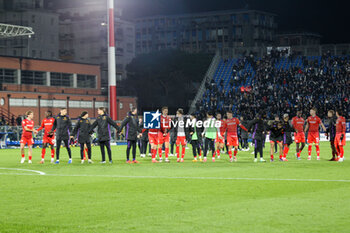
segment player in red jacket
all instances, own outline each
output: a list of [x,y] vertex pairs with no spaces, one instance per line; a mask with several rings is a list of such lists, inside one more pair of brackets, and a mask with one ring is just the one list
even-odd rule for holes
[[169,132],[171,128],[171,119],[169,115],[168,117],[168,106],[167,108],[166,106],[162,108],[162,115],[160,116],[160,120],[161,122],[160,129],[158,132],[158,146],[159,162],[162,162],[162,146],[164,143],[165,147],[165,162],[169,162],[168,155],[169,157],[169,150],[170,134]]
[[223,132],[220,131],[221,134],[224,135],[226,131],[227,133],[227,141],[228,151],[230,159],[230,162],[233,162],[232,153],[232,147],[234,147],[234,161],[237,161],[236,154],[237,156],[239,143],[238,138],[237,127],[239,127],[246,131],[248,131],[240,122],[238,118],[233,117],[233,115],[232,111],[227,111],[227,119],[224,123]]
[[319,128],[320,124],[321,126],[326,133],[326,129],[320,118],[317,116],[316,115],[316,109],[314,108],[313,107],[310,111],[310,115],[312,115],[307,118],[307,123],[305,129],[305,133],[308,129],[308,136],[307,140],[309,145],[308,148],[308,160],[311,160],[312,144],[314,143],[316,148],[317,156],[317,160],[320,160],[320,156],[319,139]]
[[[300,111],[297,111],[297,116],[293,117],[292,120],[292,125],[295,131],[294,135],[294,139],[296,144],[296,149],[297,157],[298,161],[300,159],[300,155],[302,151],[305,146],[305,138],[304,127],[305,121],[302,117],[302,111],[298,110]],[[299,147],[299,146],[301,142],[301,147]]]
[[21,158],[21,163],[24,163],[25,161],[25,157],[24,148],[27,143],[28,146],[28,163],[32,163],[32,146],[34,143],[33,137],[33,133],[37,134],[36,133],[38,132],[34,129],[34,120],[33,122],[34,115],[33,111],[27,111],[26,114],[27,118],[22,121],[22,128],[23,130],[20,142],[20,148],[22,159]]
[[216,120],[221,122],[220,124],[221,126],[218,131],[216,137],[215,141],[216,147],[216,154],[218,159],[220,159],[220,151],[223,150],[225,143],[225,132],[224,130],[225,120],[222,119],[222,117],[221,113],[217,113],[216,116]]
[[340,109],[336,111],[337,120],[336,123],[336,135],[334,144],[335,144],[337,151],[338,159],[337,157],[338,162],[343,162],[344,152],[344,148],[343,148],[346,144],[346,121],[344,117],[343,118],[343,113]]
[[41,126],[37,129],[38,132],[44,129],[43,142],[43,144],[41,156],[42,160],[40,162],[42,165],[44,162],[45,155],[46,151],[46,149],[50,144],[51,152],[51,163],[55,162],[54,161],[55,150],[54,149],[54,137],[55,139],[54,133],[50,133],[51,130],[53,126],[55,120],[52,115],[52,113],[49,109],[46,113],[46,117],[47,118],[43,119]]

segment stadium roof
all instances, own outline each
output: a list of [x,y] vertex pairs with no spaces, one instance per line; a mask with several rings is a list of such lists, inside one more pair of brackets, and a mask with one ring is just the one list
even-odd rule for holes
[[238,13],[253,12],[258,12],[266,14],[273,16],[275,16],[277,15],[269,12],[267,12],[258,10],[248,9],[242,8],[244,9],[236,9],[217,11],[210,11],[194,13],[179,14],[159,15],[140,17],[139,17],[134,20],[139,20],[155,18],[164,18],[164,17],[168,18],[187,17],[194,17],[209,16],[222,15]]
[[0,38],[7,38],[23,36],[30,36],[34,34],[34,32],[32,28],[30,27],[22,26],[7,24],[0,23]]

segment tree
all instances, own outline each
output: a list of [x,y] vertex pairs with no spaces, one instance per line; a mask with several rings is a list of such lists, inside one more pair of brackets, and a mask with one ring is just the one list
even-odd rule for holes
[[155,110],[167,105],[172,112],[179,107],[188,109],[189,101],[193,99],[197,91],[199,83],[201,82],[211,62],[212,56],[207,54],[191,54],[176,50],[169,50],[167,51],[161,51],[148,54],[139,55],[126,67],[128,74],[128,78],[120,83],[120,86],[125,89],[129,88],[135,91],[138,98],[138,105],[141,110]]

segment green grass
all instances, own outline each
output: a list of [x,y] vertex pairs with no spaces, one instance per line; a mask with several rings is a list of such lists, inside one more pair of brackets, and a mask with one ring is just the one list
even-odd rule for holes
[[[49,152],[46,157],[47,163],[43,165],[39,164],[40,158],[40,149],[34,149],[33,164],[20,164],[19,150],[0,150],[0,167],[39,170],[48,175],[37,175],[32,172],[0,169],[0,232],[163,232],[350,232],[350,182],[341,182],[333,180],[350,180],[350,162],[339,163],[326,161],[330,158],[329,143],[323,142],[321,146],[321,161],[316,161],[313,147],[313,161],[306,161],[307,150],[303,151],[301,162],[294,158],[295,147],[294,143],[289,154],[289,162],[253,163],[251,152],[238,152],[238,163],[229,163],[227,154],[213,164],[210,159],[207,163],[192,163],[191,149],[186,151],[185,163],[179,165],[172,156],[170,164],[152,164],[149,157],[140,160],[141,164],[125,164],[125,146],[113,147],[114,164],[99,164],[100,156],[99,148],[94,146],[93,153],[94,164],[80,164],[78,148],[73,148],[73,164],[67,165],[67,155],[64,148],[61,153],[61,165],[49,164]],[[266,180],[239,180],[222,178],[266,178]],[[269,145],[265,150],[265,158],[268,159]],[[279,179],[297,179],[295,180],[270,180],[274,178]],[[212,177],[209,179],[198,179],[201,177]],[[349,149],[345,147],[345,157]]]

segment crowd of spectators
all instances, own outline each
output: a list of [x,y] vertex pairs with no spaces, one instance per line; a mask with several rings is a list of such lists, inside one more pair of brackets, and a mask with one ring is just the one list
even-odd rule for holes
[[[223,87],[226,80],[212,81],[206,84],[207,89],[201,101],[197,102],[196,107],[197,113],[202,114],[207,111],[214,111],[223,112],[229,109],[233,109],[237,116],[242,116],[248,119],[253,119],[260,110],[265,110],[270,118],[276,115],[280,115],[287,113],[294,116],[297,110],[302,110],[304,115],[308,115],[310,107],[316,107],[318,111],[318,115],[323,118],[327,116],[327,111],[331,109],[342,108],[349,120],[350,109],[350,61],[349,56],[334,57],[329,54],[325,54],[319,57],[304,57],[290,56],[286,53],[279,53],[273,52],[260,59],[256,59],[251,55],[237,61],[232,68],[232,76],[230,74],[229,87],[226,91]],[[282,59],[287,60],[288,63],[293,64],[286,67],[278,66]],[[249,77],[252,77],[249,86],[245,86]],[[246,65],[251,65],[252,69],[245,69]],[[224,61],[226,66],[230,61]]]

